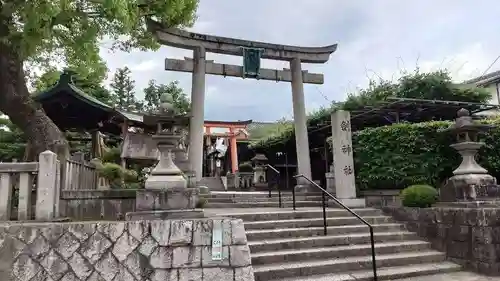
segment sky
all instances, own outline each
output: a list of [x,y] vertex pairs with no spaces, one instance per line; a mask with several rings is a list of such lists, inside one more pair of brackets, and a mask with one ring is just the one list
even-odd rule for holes
[[[200,0],[197,23],[188,30],[200,33],[280,44],[306,46],[324,46],[338,43],[338,48],[326,64],[304,64],[302,69],[324,74],[325,83],[321,85],[304,85],[306,109],[309,113],[334,101],[344,101],[347,95],[367,86],[370,79],[384,79],[395,80],[405,71],[412,71],[418,66],[423,72],[447,68],[455,81],[459,81],[483,75],[485,71],[489,72],[500,69],[500,60],[491,65],[500,55],[500,36],[498,30],[500,23],[500,6],[493,0],[472,1],[468,0],[358,0],[354,1],[324,0]],[[208,75],[206,81],[205,119],[229,121],[237,120],[274,121],[282,118],[293,119],[291,83],[236,78]],[[130,68],[138,90],[137,97],[143,98],[141,89],[146,87],[150,78],[164,84],[177,79],[186,93],[191,95],[191,74],[164,71],[164,59],[192,57],[192,51],[168,47],[152,52],[112,53],[104,48],[100,53],[107,62],[111,75],[118,68],[126,66]],[[242,64],[242,58],[208,53],[207,58],[219,63]],[[290,68],[287,62],[263,60],[262,67],[275,69]]]

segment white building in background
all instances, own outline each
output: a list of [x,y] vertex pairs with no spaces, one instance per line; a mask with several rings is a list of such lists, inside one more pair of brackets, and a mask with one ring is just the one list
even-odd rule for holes
[[[464,84],[471,85],[475,85],[475,86],[483,88],[487,90],[491,93],[492,99],[487,103],[495,105],[500,105],[500,70],[493,72],[465,81]],[[496,109],[480,112],[478,115],[500,115],[500,110]]]

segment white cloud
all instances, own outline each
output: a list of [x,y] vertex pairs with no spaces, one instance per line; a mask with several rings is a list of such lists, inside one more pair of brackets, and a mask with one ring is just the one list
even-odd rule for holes
[[130,66],[130,70],[136,72],[154,71],[161,67],[162,64],[160,62],[162,61],[156,60],[146,60],[136,64],[134,64]]
[[[282,44],[292,44],[306,46],[321,46],[338,43],[338,49],[325,65],[304,65],[304,69],[325,74],[325,84],[318,86],[305,85],[306,107],[309,111],[334,100],[343,100],[347,94],[367,85],[369,79],[379,76],[396,79],[402,70],[412,71],[417,65],[424,71],[448,68],[455,79],[459,81],[481,74],[500,53],[500,39],[496,36],[499,23],[500,6],[493,1],[440,0],[402,1],[398,0],[366,1],[296,0],[290,6],[290,0],[254,0],[250,6],[243,1],[201,0],[198,20],[192,30],[196,32]],[[207,76],[205,114],[208,119],[238,120],[251,119],[265,121],[275,120],[292,114],[291,89],[290,84],[244,79]],[[164,47],[156,52],[134,52],[130,54],[103,54],[112,70],[128,65],[133,71],[133,77],[139,89],[145,88],[149,79],[154,79],[161,83],[177,80],[190,97],[191,85],[191,74],[163,71],[163,62],[166,57],[175,58],[191,57],[193,51]],[[207,58],[220,63],[241,64],[242,58],[208,53]],[[263,67],[280,69],[288,66],[286,62],[262,60]],[[500,61],[491,68],[491,72],[500,68]],[[254,7],[267,7],[262,10]]]

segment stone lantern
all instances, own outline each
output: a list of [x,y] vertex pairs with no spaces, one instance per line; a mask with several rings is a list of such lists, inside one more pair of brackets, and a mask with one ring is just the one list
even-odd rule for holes
[[440,193],[440,201],[445,202],[462,202],[484,200],[491,199],[492,195],[489,191],[496,186],[496,180],[493,176],[489,175],[487,170],[482,167],[477,163],[475,158],[478,151],[485,143],[478,141],[478,136],[482,133],[493,127],[488,125],[474,123],[469,111],[465,109],[460,109],[457,114],[456,122],[446,131],[456,134],[456,143],[451,145],[462,157],[462,161],[458,168],[453,171],[453,175],[448,181],[446,185],[441,188]]
[[150,217],[160,217],[164,218],[181,217],[189,217],[193,212],[196,216],[194,209],[198,200],[199,190],[196,188],[188,188],[188,181],[183,172],[175,163],[174,157],[177,152],[180,156],[179,150],[182,138],[181,128],[186,128],[189,123],[189,117],[186,113],[181,115],[176,112],[172,102],[171,96],[167,94],[162,96],[159,111],[144,116],[144,123],[151,126],[156,126],[156,131],[152,138],[156,142],[159,153],[158,162],[145,182],[145,190],[138,190],[136,200],[136,212],[129,215],[131,219],[139,217],[145,218]]
[[253,182],[254,186],[256,185],[263,184],[267,183],[266,172],[266,165],[268,162],[268,158],[263,154],[256,154],[251,160],[254,165],[254,175]]

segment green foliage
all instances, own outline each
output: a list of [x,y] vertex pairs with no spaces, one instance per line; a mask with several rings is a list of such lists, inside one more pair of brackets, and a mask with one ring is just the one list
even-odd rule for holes
[[[491,93],[483,89],[454,84],[446,71],[438,71],[427,73],[420,73],[418,69],[415,72],[404,74],[396,83],[384,80],[376,81],[370,81],[369,86],[355,94],[353,93],[349,94],[345,102],[341,103],[332,103],[329,108],[322,108],[309,115],[307,123],[308,127],[316,126],[329,120],[331,113],[337,110],[343,110],[352,111],[361,109],[367,107],[375,107],[379,105],[390,97],[435,100],[449,100],[484,103],[491,99]],[[266,149],[276,145],[281,145],[291,140],[294,135],[294,129],[291,125],[289,129],[280,133],[272,133],[267,136],[252,142],[251,146],[255,148]]]
[[403,206],[407,207],[411,207],[426,208],[430,207],[436,202],[438,198],[438,194],[437,190],[433,187],[428,185],[413,185],[404,189],[401,193],[402,202]]
[[250,162],[245,162],[241,164],[240,163],[238,171],[244,173],[246,173],[253,172],[253,168]]
[[105,163],[100,167],[99,171],[99,175],[109,181],[110,185],[113,185],[119,183],[123,177],[123,169],[120,165],[113,163]]
[[0,116],[0,162],[9,162],[13,159],[19,160],[23,159],[25,147],[25,138],[23,132],[8,119]]
[[150,111],[157,110],[160,104],[160,97],[165,93],[169,94],[172,98],[173,105],[177,109],[179,113],[187,113],[190,109],[190,101],[187,96],[179,86],[179,82],[177,81],[170,82],[169,84],[156,84],[156,80],[150,80],[147,87],[143,90],[145,98],[145,110]]
[[[107,180],[112,188],[125,187],[134,187],[139,183],[138,176],[137,172],[132,170],[124,169],[119,165],[114,163],[105,163],[101,165],[96,165],[99,175]],[[121,184],[123,179],[123,183],[126,185]]]
[[123,172],[124,181],[126,184],[131,183],[137,183],[138,181],[138,174],[136,171],[127,169],[124,169]]
[[105,152],[104,153],[101,158],[102,162],[107,163],[112,163],[119,164],[121,160],[121,152],[119,147],[111,147]]
[[127,67],[117,69],[114,75],[113,80],[110,86],[114,90],[111,98],[113,106],[118,109],[128,111],[141,111],[143,107],[143,104],[135,98],[135,81],[131,77],[131,70]]
[[108,48],[128,51],[134,48],[145,50],[158,48],[159,46],[154,37],[147,29],[146,22],[146,15],[153,16],[158,21],[168,26],[191,26],[195,19],[198,0],[157,1],[146,1],[142,5],[142,1],[116,0],[110,1],[72,0],[22,1],[8,0],[2,2],[0,13],[7,18],[2,24],[9,23],[7,35],[1,37],[2,43],[11,49],[16,50],[21,61],[25,61],[38,65],[47,66],[59,61],[69,66],[81,67],[90,72],[99,72],[103,74],[106,70],[99,54],[102,38],[110,41]]
[[403,188],[409,185],[424,182],[428,182],[437,186],[456,166],[459,156],[449,145],[453,142],[453,137],[440,131],[450,126],[451,122],[437,121],[433,122],[415,124],[403,123],[387,126],[367,129],[353,133],[353,145],[356,176],[359,188],[366,189]]

